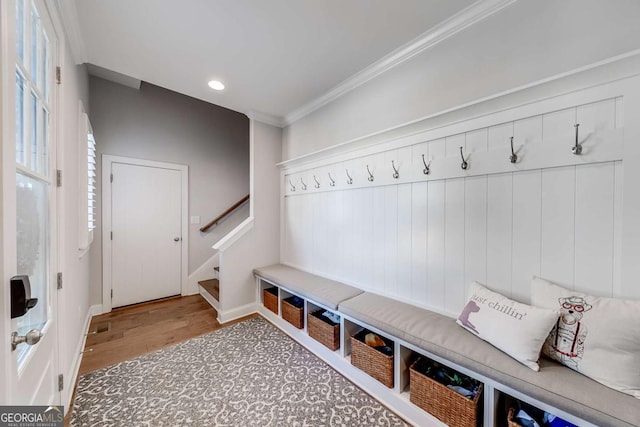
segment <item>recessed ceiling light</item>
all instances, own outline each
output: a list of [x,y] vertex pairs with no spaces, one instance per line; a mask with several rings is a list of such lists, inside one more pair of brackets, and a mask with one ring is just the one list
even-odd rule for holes
[[208,86],[213,89],[219,91],[223,90],[225,87],[225,85],[221,82],[217,80],[212,80],[208,82]]

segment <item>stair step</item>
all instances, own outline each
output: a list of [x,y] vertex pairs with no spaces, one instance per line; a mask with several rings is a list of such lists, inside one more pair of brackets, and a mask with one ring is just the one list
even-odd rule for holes
[[214,267],[214,270],[218,272],[220,271],[220,267],[219,266],[215,266],[217,267]]
[[214,298],[218,301],[219,301],[219,280],[214,278],[215,279],[211,279],[200,281],[198,282],[200,286],[201,286]]

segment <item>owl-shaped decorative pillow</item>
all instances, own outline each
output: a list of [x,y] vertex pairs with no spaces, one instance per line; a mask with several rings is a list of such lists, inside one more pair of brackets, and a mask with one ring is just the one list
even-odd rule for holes
[[533,277],[531,304],[540,307],[559,310],[560,316],[543,345],[543,354],[609,387],[631,395],[640,399],[640,301],[634,301],[593,296],[567,289],[541,278]]

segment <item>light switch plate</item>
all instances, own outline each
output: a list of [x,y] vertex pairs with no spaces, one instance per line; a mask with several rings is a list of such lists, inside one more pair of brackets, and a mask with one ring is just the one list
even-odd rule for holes
[[200,216],[191,216],[190,219],[190,223],[193,224],[200,224]]

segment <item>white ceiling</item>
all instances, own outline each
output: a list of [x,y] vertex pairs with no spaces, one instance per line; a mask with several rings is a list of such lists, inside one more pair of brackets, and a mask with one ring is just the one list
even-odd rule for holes
[[[75,0],[84,60],[97,66],[235,110],[246,113],[256,111],[281,119],[326,93],[344,81],[472,4],[474,0],[236,0]],[[222,80],[227,87],[223,92],[213,92],[206,84],[211,79]]]

